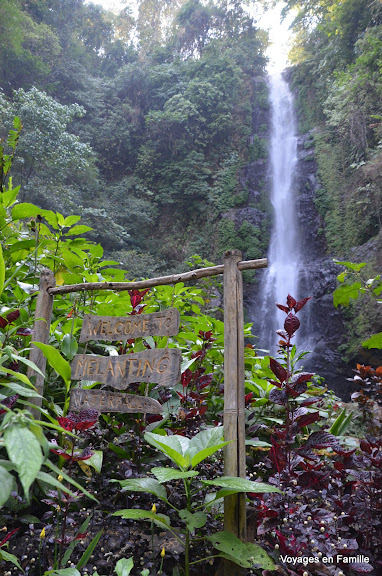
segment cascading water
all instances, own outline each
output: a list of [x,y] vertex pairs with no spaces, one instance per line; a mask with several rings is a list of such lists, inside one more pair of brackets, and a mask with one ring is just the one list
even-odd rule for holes
[[288,293],[297,298],[300,255],[298,235],[297,209],[293,185],[297,161],[297,147],[296,126],[293,107],[293,99],[287,83],[283,78],[281,73],[275,73],[270,78],[270,98],[272,118],[272,124],[270,154],[271,176],[271,199],[274,217],[268,256],[269,262],[269,267],[266,271],[262,280],[262,289],[260,309],[261,324],[259,328],[260,346],[274,353],[277,339],[276,330],[282,327],[286,316],[274,306],[276,302],[284,304]]

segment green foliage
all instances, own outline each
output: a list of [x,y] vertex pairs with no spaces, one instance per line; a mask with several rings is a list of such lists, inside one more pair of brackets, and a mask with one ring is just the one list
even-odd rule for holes
[[[380,274],[373,278],[365,278],[365,276],[361,271],[368,265],[365,263],[354,263],[347,261],[340,262],[336,260],[336,263],[345,267],[345,269],[337,278],[341,285],[333,292],[333,302],[336,307],[340,305],[345,307],[349,306],[350,299],[357,300],[362,295],[366,294],[375,300],[378,305],[382,301],[380,295],[382,292],[382,283]],[[382,349],[382,333],[377,333],[362,342],[363,347],[369,349],[373,348],[378,349]],[[370,323],[366,323],[366,330],[370,332]],[[363,337],[363,332],[360,333]]]
[[[161,528],[169,530],[185,548],[185,573],[189,575],[190,565],[202,560],[190,561],[190,536],[207,524],[207,516],[193,500],[197,494],[191,482],[199,473],[194,468],[229,443],[222,440],[222,428],[208,428],[199,432],[191,438],[174,434],[170,436],[146,432],[144,437],[147,442],[159,450],[176,465],[179,469],[154,467],[151,471],[157,480],[149,477],[124,480],[117,480],[122,487],[122,491],[149,492],[177,511],[179,518],[185,525],[185,540],[180,539],[170,521],[168,516],[151,511],[136,509],[120,510],[113,514],[124,518],[149,520]],[[258,563],[263,568],[273,569],[274,565],[270,557],[257,545],[248,543],[244,544],[238,539],[227,533],[221,532],[207,538],[220,552],[219,556],[229,559],[241,566],[249,568]],[[202,480],[203,486],[217,486],[223,489],[204,500],[209,504],[204,506],[206,510],[216,501],[228,494],[251,492],[281,492],[277,487],[254,482],[241,478],[223,477],[210,480]],[[183,481],[188,507],[181,509],[169,501],[166,490],[162,483],[183,479]]]

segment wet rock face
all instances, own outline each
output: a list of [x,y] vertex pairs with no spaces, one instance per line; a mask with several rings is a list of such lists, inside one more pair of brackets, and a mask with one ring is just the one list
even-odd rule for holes
[[315,197],[320,185],[317,175],[317,167],[314,157],[314,149],[311,145],[313,133],[309,132],[298,137],[298,163],[295,183],[296,187],[298,218],[302,259],[299,285],[300,285],[299,297],[311,296],[312,298],[300,314],[301,326],[298,335],[299,348],[313,352],[304,358],[304,368],[312,371],[325,378],[325,384],[344,399],[348,399],[352,390],[345,376],[352,376],[342,359],[339,347],[347,341],[341,310],[335,308],[333,304],[333,293],[337,286],[336,279],[341,270],[333,261],[333,257],[327,254],[327,248],[323,231],[323,222],[315,207]]

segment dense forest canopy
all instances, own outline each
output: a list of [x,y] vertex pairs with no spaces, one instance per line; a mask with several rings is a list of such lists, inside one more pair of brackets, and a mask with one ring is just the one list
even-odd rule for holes
[[[250,145],[253,94],[252,77],[264,74],[268,34],[258,28],[242,2],[206,1],[195,0],[171,2],[142,0],[134,11],[127,6],[117,15],[82,0],[5,0],[0,7],[1,44],[0,51],[0,112],[4,135],[16,114],[22,119],[24,129],[14,179],[23,185],[23,198],[49,208],[51,204],[65,212],[76,209],[95,230],[94,237],[131,269],[133,275],[148,275],[159,267],[167,269],[176,267],[195,252],[208,259],[219,258],[237,234],[231,223],[220,217],[223,212],[245,200],[245,190],[240,189],[237,175],[240,167],[254,155],[265,154],[259,143],[256,151]],[[255,229],[253,246],[247,250],[249,258],[264,256],[267,241],[259,242],[260,230]]]

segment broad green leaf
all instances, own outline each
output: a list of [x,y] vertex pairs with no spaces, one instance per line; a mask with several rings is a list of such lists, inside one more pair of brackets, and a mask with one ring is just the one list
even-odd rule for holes
[[72,226],[78,222],[81,218],[81,216],[73,215],[69,215],[71,216],[66,217],[64,221],[64,225],[67,227]]
[[340,261],[334,260],[335,264],[342,265],[346,267],[348,269],[355,272],[359,272],[362,268],[366,266],[366,263],[354,263],[347,261]]
[[33,204],[29,203],[18,203],[13,207],[12,212],[12,220],[14,221],[25,218],[35,217],[43,211],[40,208]]
[[213,428],[209,428],[200,432],[191,438],[188,451],[191,459],[191,465],[193,468],[202,461],[229,443],[222,441],[223,431],[223,427],[215,427]]
[[141,519],[153,521],[158,526],[166,529],[170,528],[170,518],[163,514],[159,514],[147,511],[134,509],[125,509],[116,512],[111,515],[116,516],[120,516],[125,519],[134,519],[138,520]]
[[364,348],[371,349],[373,348],[378,349],[382,349],[382,332],[381,332],[371,336],[370,338],[363,342],[362,341],[362,345]]
[[65,360],[57,349],[50,345],[37,342],[32,343],[39,348],[47,359],[49,363],[54,369],[63,379],[66,385],[68,386],[70,382],[71,378],[71,371],[70,364]]
[[2,203],[4,207],[10,207],[14,203],[16,199],[20,189],[20,185],[14,188],[10,186],[8,190],[3,193],[2,198]]
[[34,434],[25,426],[17,423],[8,426],[4,432],[4,438],[5,444],[9,458],[16,466],[25,495],[29,502],[29,488],[36,477],[40,469],[43,462],[43,456],[40,445]]
[[211,480],[202,480],[203,484],[217,486],[232,491],[232,493],[249,492],[267,493],[274,492],[283,493],[277,488],[269,484],[264,483],[254,482],[243,478],[235,477],[224,476]]
[[96,471],[96,472],[100,473],[102,468],[103,458],[103,452],[99,450],[95,450],[93,454],[90,458],[85,461],[86,464],[93,467]]
[[343,284],[336,289],[333,294],[333,303],[335,307],[338,307],[339,305],[348,306],[350,302],[350,299],[357,299],[359,295],[359,289],[362,288],[362,284],[359,282],[355,282],[351,285]]
[[81,576],[80,572],[75,568],[73,567],[69,567],[71,568],[66,568],[48,571],[44,572],[44,576]]
[[0,295],[2,294],[4,286],[5,276],[5,264],[2,249],[0,244]]
[[154,446],[169,457],[175,464],[184,469],[190,467],[190,458],[188,454],[188,450],[190,441],[188,438],[179,435],[163,436],[149,432],[146,432],[144,436],[145,440],[150,444]]
[[85,225],[76,225],[69,229],[65,234],[65,236],[79,235],[87,232],[92,230],[94,229],[90,227]]
[[5,561],[13,563],[16,567],[17,566],[23,573],[24,571],[21,567],[18,561],[18,558],[14,555],[5,551],[2,547],[0,550],[0,558]]
[[123,480],[118,481],[122,487],[123,491],[132,491],[149,493],[154,495],[164,501],[167,501],[167,493],[165,488],[159,481],[152,478],[137,478],[133,479]]
[[11,493],[13,484],[13,476],[4,468],[0,466],[0,508],[7,501]]
[[206,537],[216,549],[222,552],[222,557],[226,558],[234,562],[244,568],[258,567],[263,569],[272,570],[276,569],[273,561],[263,549],[259,546],[250,542],[243,542],[230,532],[224,531]]
[[189,478],[197,476],[200,473],[194,470],[186,471],[182,471],[172,468],[153,467],[151,471],[160,483],[171,481],[172,480]]
[[117,574],[117,576],[129,576],[129,575],[131,571],[134,566],[133,558],[125,559],[127,558],[122,558],[116,563],[115,567],[115,571]]
[[16,393],[22,396],[27,397],[40,397],[40,395],[34,390],[28,389],[19,384],[18,384],[14,382],[8,382],[2,381],[1,384],[3,386],[10,389]]
[[64,335],[61,345],[61,349],[63,353],[68,359],[72,360],[77,353],[78,349],[78,344],[76,339],[69,333]]
[[204,512],[200,511],[192,513],[184,509],[179,511],[179,516],[186,524],[189,531],[193,533],[196,528],[201,528],[206,524],[207,520],[207,516]]

